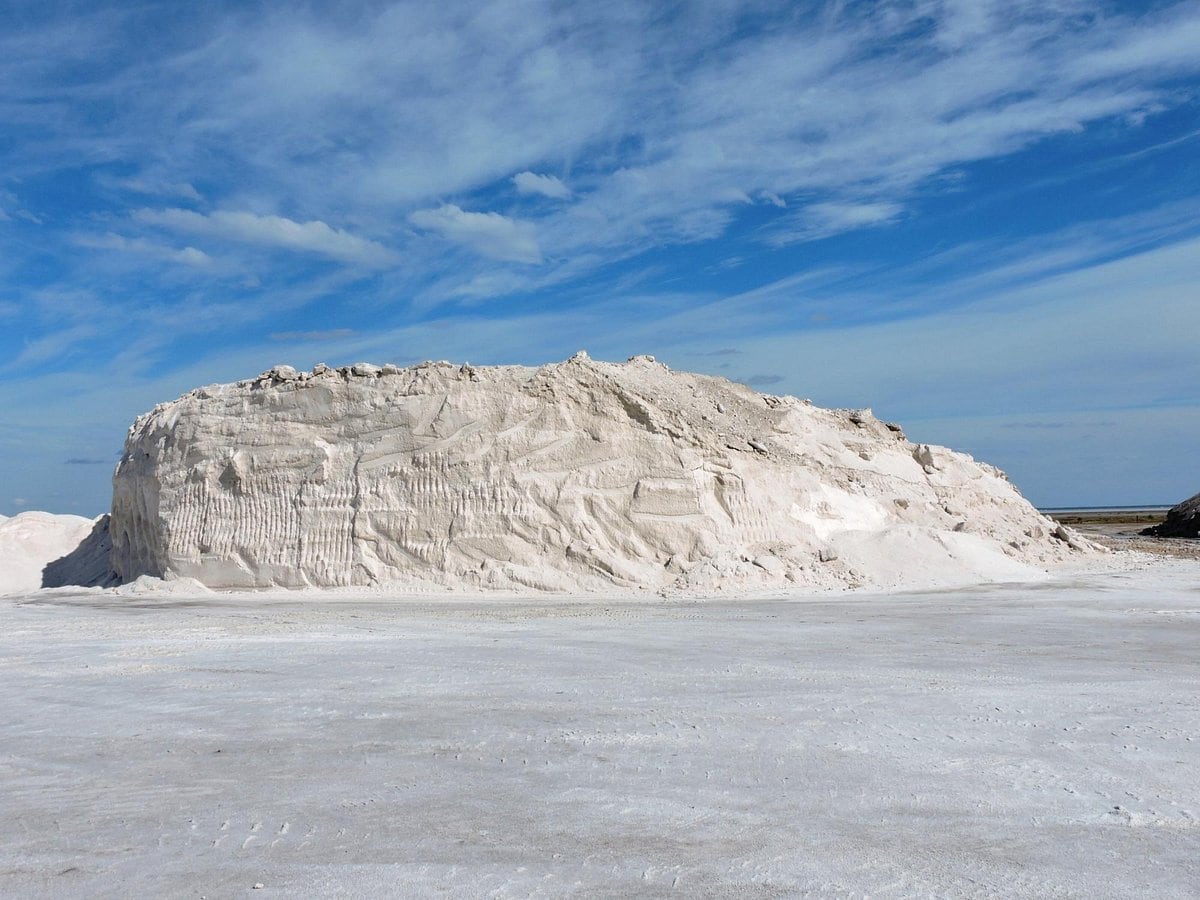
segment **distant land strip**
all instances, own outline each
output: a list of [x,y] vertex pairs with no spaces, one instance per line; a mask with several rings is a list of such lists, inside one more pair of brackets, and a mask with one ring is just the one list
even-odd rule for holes
[[1146,506],[1140,507],[1057,508],[1045,508],[1038,510],[1061,524],[1072,526],[1076,525],[1155,524],[1165,521],[1168,506]]

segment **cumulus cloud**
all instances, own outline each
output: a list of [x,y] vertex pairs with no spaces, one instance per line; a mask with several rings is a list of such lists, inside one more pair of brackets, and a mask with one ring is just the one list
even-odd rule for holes
[[512,181],[518,192],[524,195],[534,194],[554,199],[567,199],[571,197],[571,191],[558,177],[550,175],[540,175],[529,171],[525,171],[513,176]]
[[464,246],[490,259],[531,264],[542,263],[542,258],[535,226],[530,222],[510,218],[494,212],[483,213],[466,211],[453,204],[445,204],[437,208],[419,210],[409,215],[409,221],[418,228],[439,234],[447,240]]
[[141,223],[197,234],[216,239],[275,247],[319,255],[342,262],[373,267],[385,267],[398,262],[398,255],[381,244],[332,227],[322,221],[315,220],[301,223],[284,217],[239,211],[217,211],[207,215],[178,207],[160,210],[141,209],[134,216]]

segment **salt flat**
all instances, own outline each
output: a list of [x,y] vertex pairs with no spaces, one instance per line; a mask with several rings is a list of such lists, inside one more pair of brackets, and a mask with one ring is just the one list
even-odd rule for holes
[[1166,559],[1042,583],[929,593],[695,602],[432,598],[382,599],[372,595],[118,595],[105,591],[46,592],[0,599],[0,894],[7,896],[686,896],[1196,896],[1200,877],[1200,564]]

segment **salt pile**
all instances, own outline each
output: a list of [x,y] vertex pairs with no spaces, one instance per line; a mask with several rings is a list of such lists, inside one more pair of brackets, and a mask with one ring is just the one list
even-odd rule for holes
[[38,511],[27,511],[10,518],[0,517],[0,594],[32,591],[40,588],[71,584],[100,585],[112,582],[108,556],[107,531],[108,515],[92,519],[71,515],[59,515]]
[[666,591],[748,590],[787,586],[815,589],[873,586],[888,588],[1025,578],[1094,547],[1039,514],[995,468],[948,449],[909,442],[898,426],[881,422],[867,410],[826,410],[796,398],[765,395],[720,378],[671,371],[647,356],[622,364],[597,362],[582,354],[546,367],[477,367],[430,362],[407,368],[363,364],[303,372],[281,365],[252,380],[200,388],[137,419],[114,478],[111,530],[114,568],[126,582],[143,575],[193,578],[213,588],[390,585],[590,591],[637,587]]

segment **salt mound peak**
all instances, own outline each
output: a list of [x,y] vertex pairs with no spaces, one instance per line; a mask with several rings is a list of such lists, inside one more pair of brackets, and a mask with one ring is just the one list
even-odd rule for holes
[[409,367],[367,364],[302,371],[281,364],[248,381],[199,388],[136,419],[115,475],[111,529],[114,568],[126,582],[143,575],[193,578],[212,588],[391,585],[591,591],[633,587],[701,592],[724,589],[904,587],[1022,577],[1095,547],[1040,515],[995,468],[947,448],[909,442],[899,426],[878,420],[868,409],[830,411],[793,397],[765,395],[718,377],[671,371],[648,355],[620,364],[596,361],[581,352],[565,361],[536,368],[428,362]]

